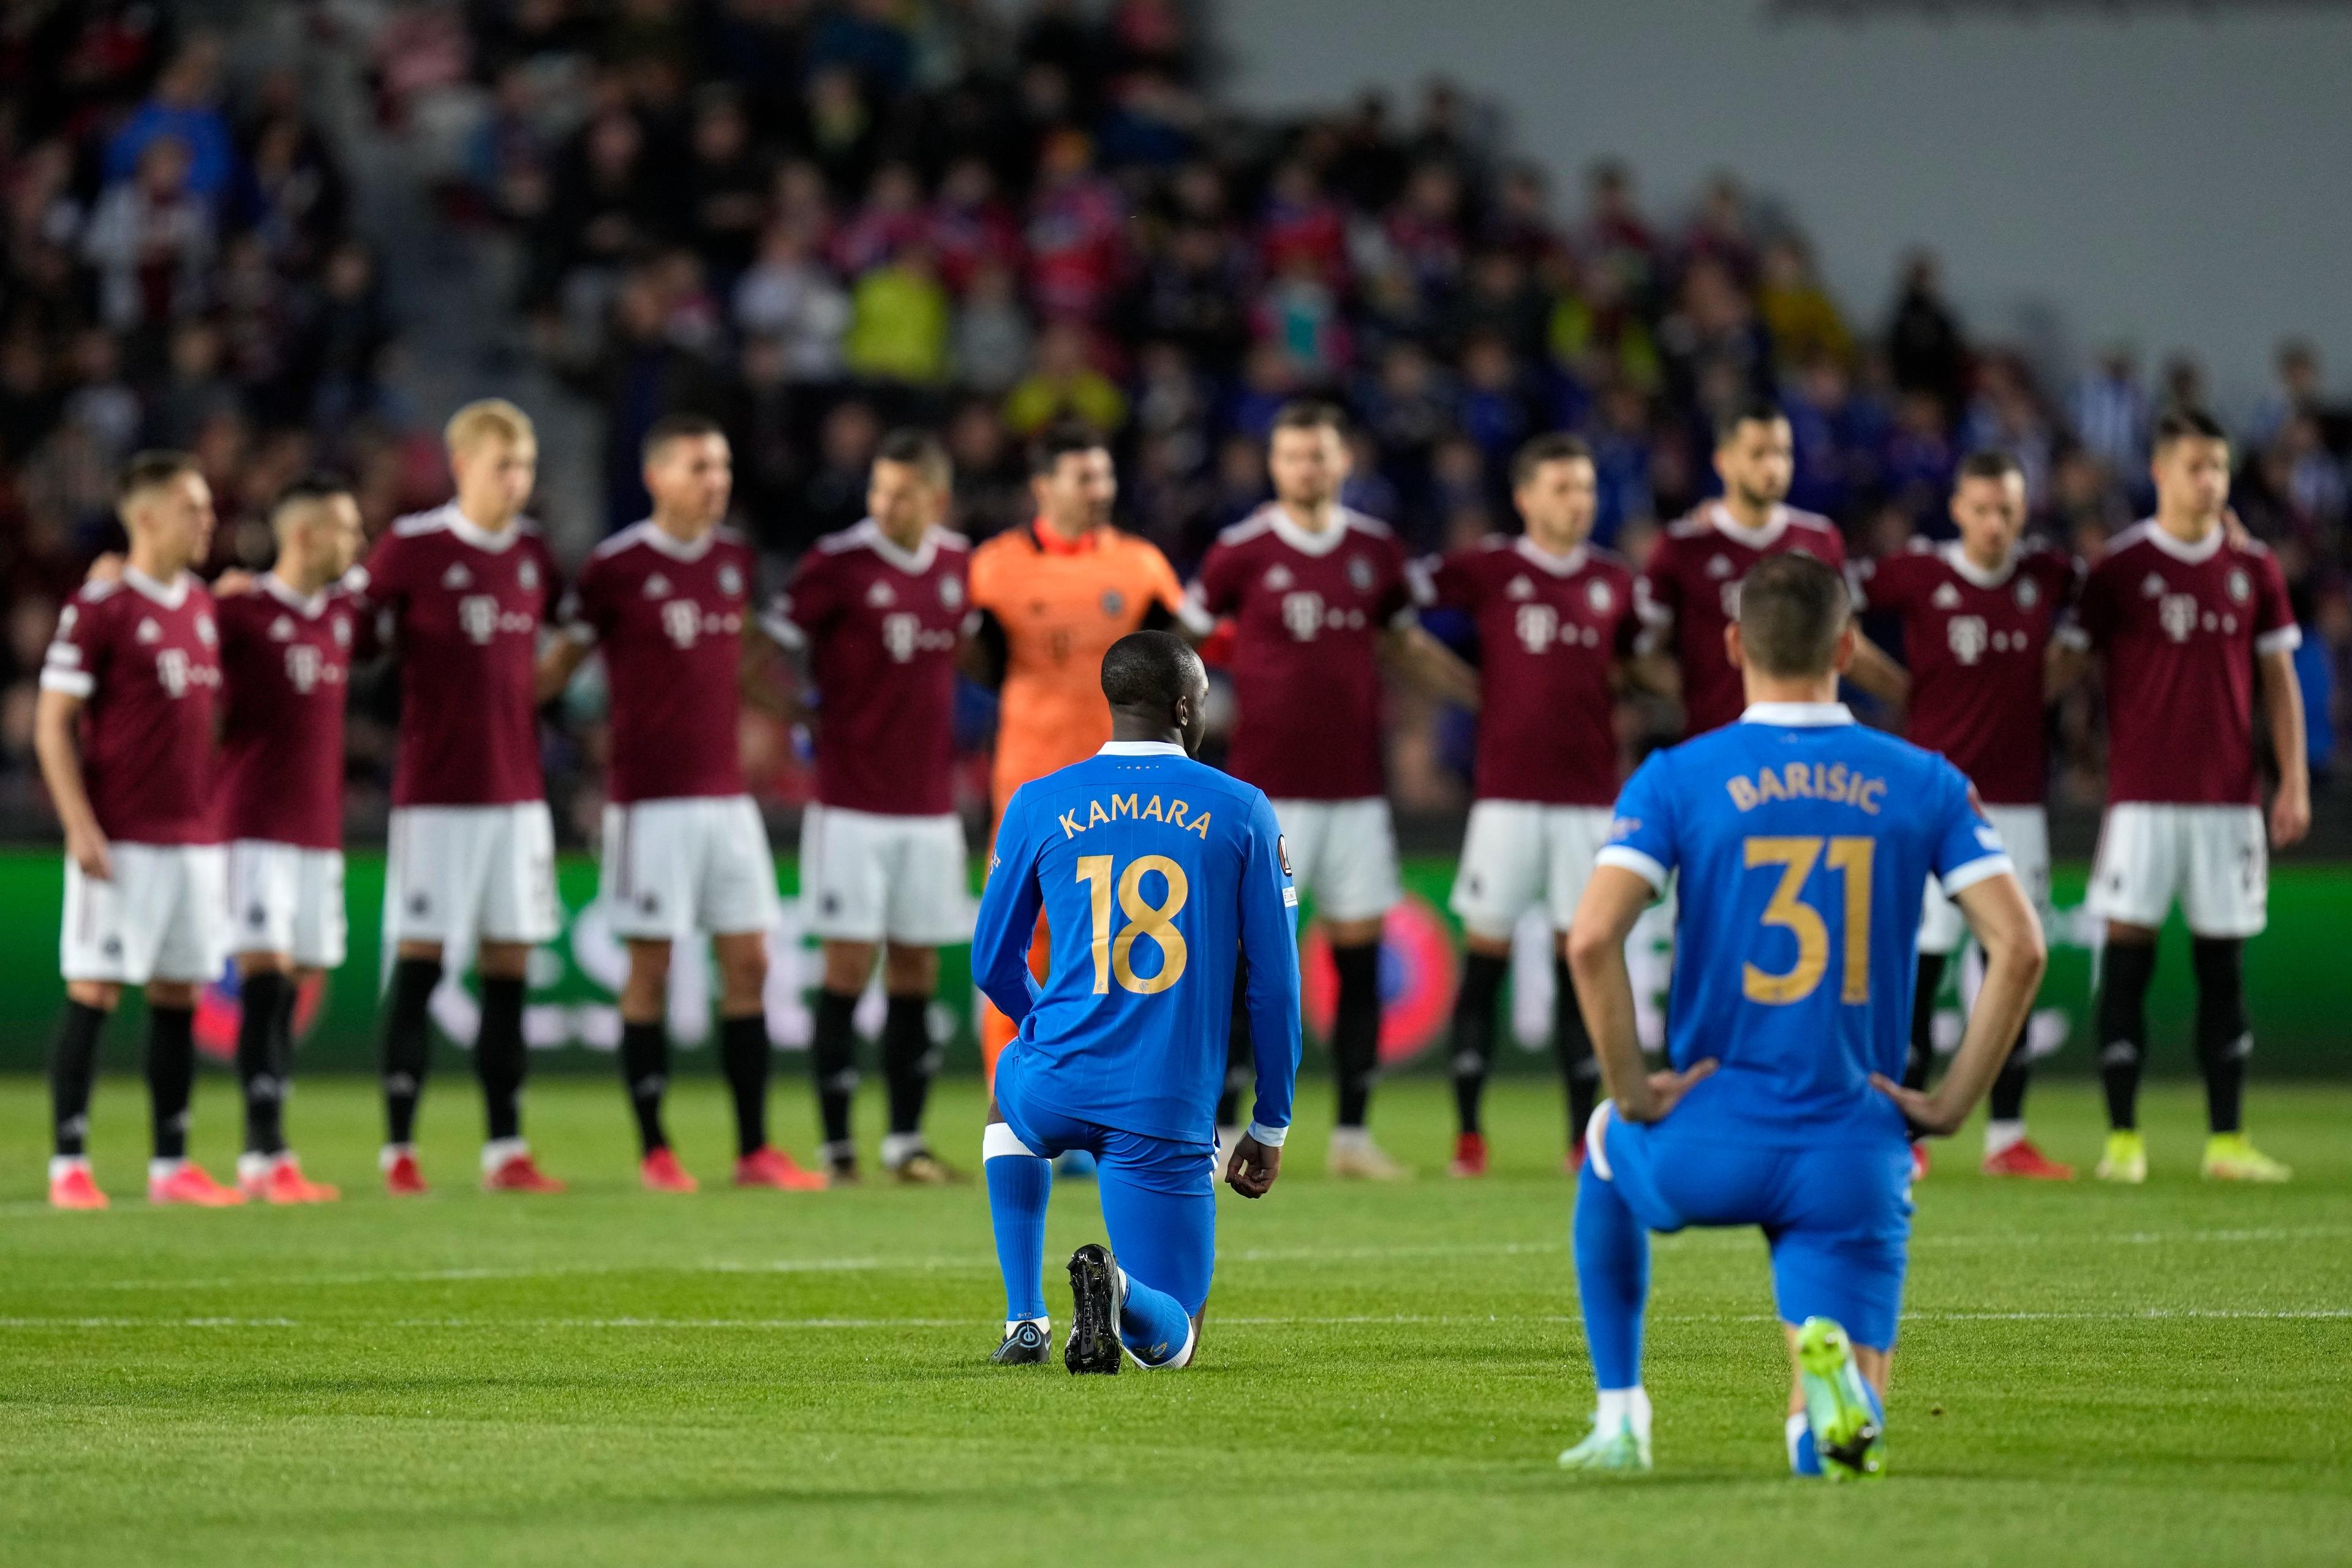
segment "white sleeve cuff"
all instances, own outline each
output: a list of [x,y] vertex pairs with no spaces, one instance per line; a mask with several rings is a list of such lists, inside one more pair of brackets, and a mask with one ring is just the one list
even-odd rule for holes
[[1247,1128],[1246,1135],[1264,1147],[1277,1148],[1282,1146],[1289,1131],[1289,1127],[1270,1128],[1254,1120]]
[[80,699],[88,699],[94,691],[94,679],[89,672],[49,667],[43,669],[38,683],[41,690],[60,691]]
[[1418,605],[1410,603],[1401,608],[1389,619],[1387,626],[1391,630],[1407,630],[1419,624]]
[[1174,614],[1180,624],[1198,637],[1205,637],[1215,630],[1216,617],[1209,612],[1195,590],[1190,590],[1180,597]]
[[1595,864],[1618,867],[1642,877],[1660,894],[1665,891],[1669,879],[1667,869],[1654,858],[1632,847],[1621,844],[1605,847],[1595,855]]
[[1955,895],[1967,888],[1999,875],[2014,873],[2014,864],[2005,853],[1996,853],[1980,858],[1943,875],[1938,879],[1943,890],[1948,897]]
[[2254,639],[2257,654],[2266,656],[2281,652],[2292,652],[2300,647],[2303,638],[2299,625],[2290,624],[2261,634]]
[[585,622],[574,620],[564,623],[562,627],[562,635],[570,640],[586,646],[593,646],[599,640],[596,629]]
[[773,641],[787,649],[796,652],[806,647],[806,637],[801,628],[789,619],[780,615],[770,614],[761,616],[758,623],[761,630]]
[[2069,624],[2059,626],[2053,638],[2061,646],[2079,651],[2090,649],[2093,642],[2088,633],[2078,625]]
[[1417,560],[1407,561],[1404,574],[1414,604],[1418,605],[1433,605],[1437,601],[1436,588],[1433,574],[1425,563]]

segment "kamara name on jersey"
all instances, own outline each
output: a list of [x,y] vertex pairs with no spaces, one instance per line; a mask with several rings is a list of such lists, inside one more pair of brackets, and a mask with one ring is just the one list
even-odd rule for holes
[[1796,799],[1818,800],[1852,805],[1869,815],[1878,815],[1887,787],[1884,779],[1850,769],[1842,762],[1816,766],[1794,762],[1778,767],[1760,767],[1752,777],[1735,774],[1725,785],[1737,808],[1744,813],[1765,802]]
[[1160,821],[1181,830],[1196,832],[1205,842],[1212,814],[1205,811],[1188,821],[1189,805],[1183,799],[1174,799],[1164,805],[1157,794],[1144,799],[1139,810],[1139,793],[1109,795],[1108,812],[1101,798],[1087,802],[1085,821],[1078,820],[1078,807],[1056,814],[1066,840],[1094,826],[1120,820]]

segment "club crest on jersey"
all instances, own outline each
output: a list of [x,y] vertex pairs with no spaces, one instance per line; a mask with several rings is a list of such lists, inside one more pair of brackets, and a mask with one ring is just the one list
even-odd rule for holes
[[1284,875],[1290,876],[1294,874],[1291,861],[1287,853],[1286,836],[1277,835],[1277,858]]
[[672,592],[672,586],[666,575],[656,573],[646,579],[643,588],[644,596],[650,598],[667,597]]
[[2014,592],[2015,602],[2021,609],[2030,610],[2035,607],[2042,594],[2037,583],[2030,577],[2021,577],[2017,582]]
[[1103,593],[1100,602],[1102,610],[1107,617],[1116,618],[1123,614],[1126,603],[1124,595],[1117,589],[1109,589]]
[[519,563],[517,570],[517,580],[520,587],[527,592],[536,591],[540,584],[539,571],[534,562],[527,559]]
[[2251,596],[2251,581],[2243,568],[2233,567],[2226,577],[2226,593],[2234,603],[2244,604]]
[[1511,579],[1506,585],[1506,596],[1517,600],[1525,600],[1534,596],[1536,587],[1525,574],[1519,574]]
[[893,605],[896,601],[896,594],[887,583],[877,580],[869,586],[866,595],[866,603],[871,607],[881,608]]
[[1370,592],[1374,583],[1374,573],[1370,563],[1362,556],[1359,555],[1350,557],[1347,564],[1346,573],[1349,584],[1359,592]]
[[964,598],[964,589],[960,580],[952,576],[943,576],[938,580],[938,594],[942,605],[950,610],[960,607]]
[[1264,585],[1268,591],[1278,592],[1288,589],[1296,583],[1295,575],[1286,565],[1278,563],[1269,567],[1263,579]]
[[1708,576],[1719,580],[1730,576],[1733,573],[1734,569],[1729,560],[1721,554],[1717,554],[1710,558],[1706,570]]
[[160,625],[151,617],[142,618],[135,631],[136,640],[142,644],[152,644],[161,641],[163,634]]
[[1960,595],[1956,587],[1948,583],[1939,586],[1931,596],[1931,605],[1937,609],[1951,609],[1957,607],[1960,601]]
[[1587,593],[1588,605],[1594,613],[1608,614],[1613,607],[1613,591],[1606,581],[1595,580],[1588,584]]
[[295,634],[295,628],[290,617],[281,615],[274,620],[268,629],[268,636],[273,641],[290,641]]
[[743,580],[740,571],[732,563],[720,564],[717,575],[718,584],[722,595],[731,597],[740,596],[744,591]]

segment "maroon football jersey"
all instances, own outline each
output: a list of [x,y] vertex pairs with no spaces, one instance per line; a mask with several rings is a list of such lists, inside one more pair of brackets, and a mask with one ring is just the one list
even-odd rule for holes
[[1724,630],[1736,617],[1738,586],[1749,569],[1765,556],[1792,551],[1812,554],[1841,573],[1846,564],[1843,539],[1828,519],[1779,505],[1765,526],[1752,531],[1736,522],[1718,500],[1666,529],[1637,584],[1638,606],[1645,626],[1644,650],[1674,649],[1680,671],[1688,736],[1736,721],[1745,708],[1743,682],[1724,649]]
[[968,542],[948,530],[932,528],[912,553],[898,547],[870,520],[822,539],[802,558],[791,585],[776,599],[767,629],[786,647],[806,648],[818,697],[817,798],[827,806],[887,815],[940,815],[953,810],[951,766],[955,651],[968,612]]
[[2200,545],[2185,544],[2149,520],[2116,536],[2088,574],[2080,597],[2074,637],[2105,656],[2109,731],[2108,796],[2110,802],[2241,805],[2260,802],[2253,733],[2253,687],[2256,655],[2291,650],[2301,644],[2281,571],[2272,552],[2258,543],[2232,546],[2218,527]]
[[1916,746],[1940,752],[1968,775],[1989,805],[2039,805],[2045,796],[2044,660],[2050,641],[2078,585],[2080,564],[2056,549],[2021,550],[2003,569],[1988,574],[1970,563],[1955,542],[1938,548],[1918,540],[1904,553],[1857,564],[1853,578],[1859,605],[1896,615],[1903,620],[1905,659],[1912,682],[1904,735]]
[[224,828],[226,838],[263,840],[315,849],[337,849],[341,844],[346,694],[359,612],[350,594],[333,587],[305,600],[273,575],[265,575],[253,592],[222,598],[217,605],[226,697],[222,729]]
[[1383,795],[1379,641],[1391,626],[1411,624],[1416,613],[1403,551],[1385,524],[1342,508],[1325,531],[1308,532],[1271,502],[1221,533],[1201,565],[1195,599],[1211,616],[1233,617],[1236,630],[1230,667],[1239,710],[1228,755],[1228,771],[1277,799],[1356,799]]
[[187,573],[168,587],[134,570],[126,570],[121,582],[86,584],[64,608],[44,666],[40,686],[82,698],[79,737],[85,789],[101,830],[111,839],[151,846],[219,843],[219,816],[215,805],[215,723],[222,677],[214,598],[202,583]]
[[536,527],[520,519],[495,534],[469,522],[454,503],[399,520],[378,540],[355,584],[365,606],[384,617],[383,630],[400,658],[403,698],[394,791],[395,806],[500,805],[539,800],[544,795],[536,723],[535,668],[538,630],[558,595],[559,576]]
[[750,611],[755,565],[753,549],[738,532],[721,528],[688,545],[646,521],[625,529],[598,546],[583,566],[563,615],[567,635],[594,643],[604,652],[609,686],[611,747],[608,795],[613,802],[738,795],[745,793],[739,735],[741,637]]
[[1631,650],[1636,627],[1631,568],[1612,554],[1585,547],[1557,556],[1521,538],[1492,538],[1446,555],[1433,573],[1435,601],[1471,614],[1479,637],[1482,702],[1478,719],[1475,786],[1477,798],[1607,807],[1620,787],[1612,678],[1615,659]]

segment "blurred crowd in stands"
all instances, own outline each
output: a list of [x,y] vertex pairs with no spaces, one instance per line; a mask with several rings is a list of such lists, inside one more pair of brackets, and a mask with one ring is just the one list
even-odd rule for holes
[[[2025,352],[1972,338],[1926,252],[1906,258],[1885,302],[1832,298],[1798,224],[1728,175],[1663,198],[1604,158],[1570,192],[1506,148],[1493,111],[1442,82],[1407,106],[1374,91],[1328,112],[1284,120],[1237,112],[1214,98],[1214,45],[1187,0],[1036,0],[1021,10],[971,0],[479,0],[383,8],[368,41],[373,133],[399,138],[429,121],[452,144],[431,193],[439,222],[503,264],[523,354],[600,416],[599,517],[551,520],[572,552],[644,513],[637,438],[666,411],[709,411],[735,436],[740,519],[780,574],[814,538],[861,515],[866,460],[891,425],[940,426],[958,463],[957,525],[979,538],[1027,519],[1024,438],[1066,415],[1103,428],[1120,459],[1122,520],[1189,569],[1219,530],[1264,499],[1263,440],[1276,407],[1304,391],[1338,396],[1357,419],[1351,501],[1430,552],[1511,528],[1507,455],[1536,431],[1576,429],[1598,454],[1601,542],[1639,561],[1658,529],[1709,493],[1710,411],[1758,389],[1779,396],[1797,438],[1795,504],[1832,515],[1863,554],[1949,532],[1942,501],[1958,459],[1979,446],[2011,451],[2025,468],[2039,530],[2083,552],[2145,511],[2147,428],[2163,404],[2205,399],[2200,366],[2111,349],[2069,384]],[[8,598],[0,742],[12,788],[24,792],[32,675],[57,600],[105,538],[113,466],[141,444],[194,448],[222,497],[221,560],[266,560],[258,507],[282,479],[323,459],[354,473],[373,527],[441,485],[428,410],[403,406],[399,330],[383,307],[375,252],[351,230],[347,180],[289,74],[226,70],[216,40],[172,32],[148,5],[10,5],[0,52],[5,260],[0,262],[0,587]],[[2305,626],[2315,763],[2329,762],[2352,624],[2346,591],[2351,410],[2331,403],[2314,353],[2285,343],[2263,404],[2238,423],[2237,510],[2282,555]],[[1467,720],[1401,709],[1395,786],[1404,806],[1444,810],[1465,795]],[[2086,698],[2061,715],[2063,798],[2098,798],[2098,732]],[[354,782],[381,781],[380,731],[360,725]],[[1661,716],[1628,710],[1629,749],[1657,731]],[[780,760],[770,783],[789,797],[796,769]]]

